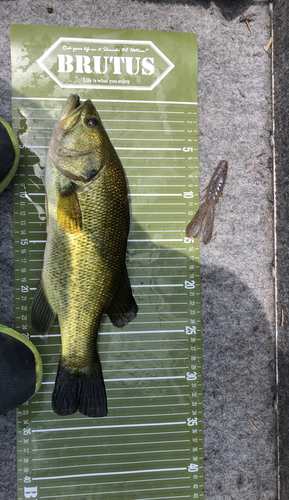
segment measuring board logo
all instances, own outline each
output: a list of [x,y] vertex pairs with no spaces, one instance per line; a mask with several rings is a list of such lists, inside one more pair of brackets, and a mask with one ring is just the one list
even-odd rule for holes
[[148,41],[76,38],[60,37],[37,61],[40,67],[62,88],[110,89],[153,90],[175,66],[152,41]]

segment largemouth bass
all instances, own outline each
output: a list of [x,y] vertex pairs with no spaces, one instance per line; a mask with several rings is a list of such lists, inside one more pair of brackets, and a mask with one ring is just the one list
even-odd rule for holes
[[129,210],[126,180],[122,165],[94,106],[89,99],[81,104],[77,94],[71,94],[63,108],[54,129],[50,144],[45,176],[47,227],[47,235],[42,274],[31,308],[31,326],[36,333],[43,335],[48,332],[57,314],[61,333],[62,351],[52,398],[53,411],[60,415],[68,415],[79,411],[83,414],[94,417],[101,417],[107,415],[107,401],[101,366],[97,351],[97,333],[102,316],[105,311],[115,326],[122,327],[134,318],[138,309],[132,294],[125,261],[129,222]]

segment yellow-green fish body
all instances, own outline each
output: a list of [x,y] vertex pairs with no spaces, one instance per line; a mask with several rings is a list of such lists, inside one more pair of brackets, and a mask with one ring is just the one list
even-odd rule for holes
[[62,416],[78,411],[90,416],[103,416],[107,414],[106,394],[96,344],[99,325],[103,313],[107,312],[115,326],[121,327],[134,318],[138,309],[133,298],[125,264],[126,245],[129,227],[129,210],[125,175],[120,161],[105,131],[98,114],[90,100],[80,105],[78,96],[72,94],[68,99],[56,124],[50,145],[45,177],[47,212],[47,237],[41,281],[32,304],[31,315],[31,324],[34,330],[42,334],[48,331],[57,314],[61,331],[62,351],[52,402],[53,410]]

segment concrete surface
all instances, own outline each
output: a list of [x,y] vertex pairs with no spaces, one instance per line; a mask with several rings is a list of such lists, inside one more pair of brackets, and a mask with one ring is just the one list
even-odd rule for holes
[[[250,498],[269,500],[277,499],[277,466],[275,394],[275,372],[274,281],[272,275],[272,263],[274,259],[273,232],[273,164],[270,140],[272,127],[271,78],[271,48],[266,52],[264,48],[270,37],[269,2],[261,0],[225,1],[187,0],[189,1],[81,0],[12,0],[0,2],[0,90],[1,116],[11,123],[11,75],[9,33],[9,23],[40,24],[195,32],[198,37],[199,61],[199,114],[200,178],[201,190],[206,186],[213,170],[221,158],[229,161],[229,172],[223,198],[217,206],[214,234],[209,245],[201,247],[203,346],[205,475],[205,494],[207,500],[246,500]],[[13,299],[12,192],[10,185],[0,197],[0,271],[2,287],[0,298],[0,322],[13,327],[14,321]],[[0,499],[16,500],[16,461],[15,412],[0,417],[1,454],[0,485]],[[242,14],[255,15],[250,25],[253,33],[239,19]],[[276,2],[276,10],[282,18],[285,0]],[[287,144],[280,160],[285,165]],[[287,72],[288,64],[284,51],[279,57],[285,61]],[[284,307],[289,305],[283,289]],[[283,453],[285,460],[288,452],[283,445]],[[47,13],[47,7],[53,7],[53,13]],[[281,341],[286,345],[285,330]],[[287,408],[284,402],[282,419]],[[284,130],[279,147],[285,137]],[[282,225],[286,225],[286,212]],[[289,434],[284,434],[287,444]],[[278,69],[282,72],[282,60]],[[283,352],[286,360],[286,347]]]

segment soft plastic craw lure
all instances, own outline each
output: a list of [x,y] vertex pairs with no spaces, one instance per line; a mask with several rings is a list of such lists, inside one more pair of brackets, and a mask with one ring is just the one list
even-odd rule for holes
[[203,243],[208,244],[212,236],[214,222],[215,206],[223,191],[227,175],[228,167],[228,162],[222,159],[219,163],[213,173],[206,191],[205,201],[201,205],[188,225],[186,229],[186,233],[187,237],[192,238],[196,237],[200,233],[203,227]]

